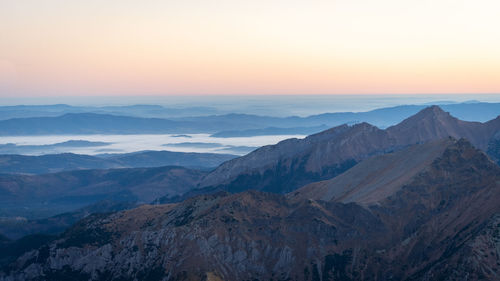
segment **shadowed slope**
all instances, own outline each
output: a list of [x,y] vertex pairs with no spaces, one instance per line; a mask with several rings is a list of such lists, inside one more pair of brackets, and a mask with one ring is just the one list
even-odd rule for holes
[[37,175],[10,175],[6,174],[0,175],[0,216],[24,216],[30,218],[40,218],[71,211],[104,200],[112,200],[118,202],[132,202],[147,203],[161,196],[182,194],[193,188],[206,173],[202,171],[188,169],[182,167],[168,166],[156,168],[114,169],[104,170],[86,170]]
[[393,153],[372,157],[358,164],[344,173],[333,179],[310,184],[303,187],[289,194],[289,198],[293,200],[313,199],[317,200],[343,202],[355,202],[361,204],[373,204],[397,192],[403,185],[407,183],[417,174],[421,172],[437,158],[441,156],[445,149],[455,142],[451,139],[443,139],[445,140],[433,141],[424,144],[414,145],[407,149]]

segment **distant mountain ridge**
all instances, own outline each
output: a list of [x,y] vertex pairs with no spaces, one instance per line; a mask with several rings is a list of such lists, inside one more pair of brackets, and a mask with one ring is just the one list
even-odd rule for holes
[[69,113],[94,113],[101,114],[124,115],[139,117],[153,117],[158,118],[191,116],[196,115],[212,115],[218,112],[215,108],[198,106],[199,107],[190,107],[168,108],[163,106],[142,104],[118,106],[75,106],[64,104],[54,104],[50,105],[24,105],[0,106],[0,120],[29,117],[51,117],[60,116]]
[[[332,127],[347,123],[352,124],[364,122],[368,122],[381,128],[389,127],[416,113],[426,107],[425,105],[404,105],[394,107],[378,109],[366,112],[349,112],[327,113],[305,117],[292,116],[288,117],[275,117],[244,114],[232,114],[197,116],[191,117],[183,115],[162,116],[147,114],[127,114],[128,110],[122,110],[118,112],[110,111],[89,111],[65,112],[60,114],[47,116],[33,116],[25,118],[9,118],[0,120],[0,135],[6,136],[23,135],[86,134],[165,134],[208,133],[223,137],[232,137],[258,135],[283,134],[309,134],[321,131],[326,127]],[[453,115],[463,119],[484,122],[496,117],[500,111],[500,103],[462,103],[441,105],[445,110],[450,111]],[[0,106],[0,116],[3,110]]]
[[211,169],[230,159],[237,157],[236,155],[213,153],[196,153],[161,151],[139,151],[139,152],[120,154],[111,154],[94,156],[68,153],[35,156],[15,155],[11,154],[5,155],[0,155],[0,173],[37,174],[51,173],[65,171],[91,169],[130,168],[155,167],[168,166],[181,166],[190,168]]

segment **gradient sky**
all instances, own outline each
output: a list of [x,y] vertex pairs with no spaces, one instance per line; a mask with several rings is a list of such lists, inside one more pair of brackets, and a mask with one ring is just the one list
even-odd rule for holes
[[0,0],[0,96],[142,95],[217,94],[348,94],[395,93],[500,93],[500,0],[310,0],[306,1],[288,0],[136,0]]

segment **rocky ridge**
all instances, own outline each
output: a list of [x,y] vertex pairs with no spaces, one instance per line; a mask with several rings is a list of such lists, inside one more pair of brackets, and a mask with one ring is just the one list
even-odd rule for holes
[[286,193],[313,182],[330,179],[340,174],[369,157],[403,149],[411,145],[444,138],[451,137],[458,139],[466,138],[476,147],[491,154],[489,155],[498,162],[498,144],[495,137],[500,131],[500,117],[485,123],[462,121],[452,116],[437,106],[432,106],[426,108],[396,125],[383,130],[366,123],[361,123],[350,126],[343,125],[309,136],[304,139],[289,139],[274,145],[262,147],[242,157],[236,158],[224,163],[204,178],[199,185],[199,189],[178,198],[163,198],[162,202],[174,202],[199,194],[214,192],[221,190],[236,192],[253,189],[278,193]]

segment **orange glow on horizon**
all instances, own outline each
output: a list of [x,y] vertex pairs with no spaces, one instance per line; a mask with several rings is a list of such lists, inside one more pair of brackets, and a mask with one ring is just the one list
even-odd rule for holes
[[373,94],[438,93],[500,93],[500,38],[498,34],[500,2],[492,0],[425,0],[421,1],[391,0],[371,1],[367,0],[311,1],[258,0],[254,1],[222,0],[212,2],[195,0],[177,1],[66,1],[7,0],[0,3],[0,39],[0,96],[35,95],[77,95],[252,94]]

